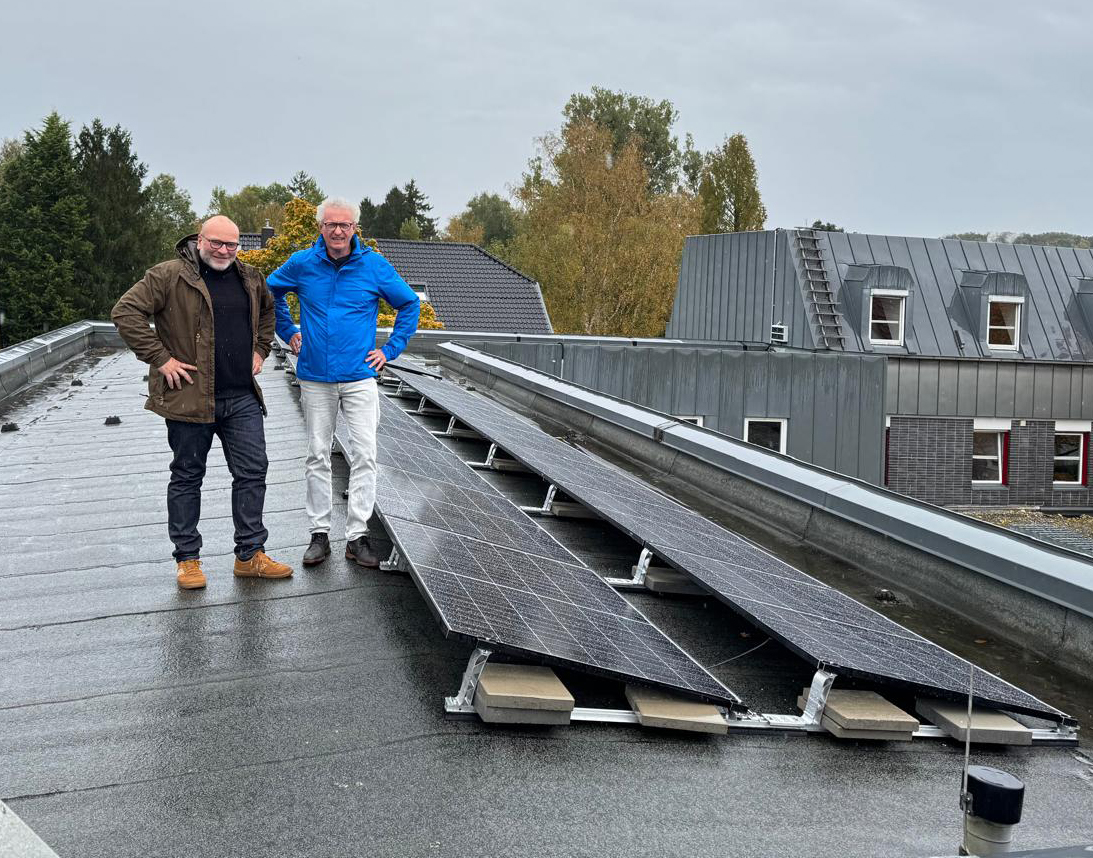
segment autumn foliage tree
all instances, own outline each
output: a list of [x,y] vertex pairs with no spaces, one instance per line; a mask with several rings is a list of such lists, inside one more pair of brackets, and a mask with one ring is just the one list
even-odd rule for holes
[[[267,277],[294,253],[311,246],[318,237],[318,225],[316,219],[317,206],[307,200],[296,198],[285,204],[281,216],[281,229],[270,239],[265,247],[239,253],[240,260],[257,268]],[[436,318],[435,311],[428,302],[422,302],[419,329],[443,329],[444,325]],[[377,323],[378,327],[390,327],[394,324],[395,311],[382,301]],[[299,321],[299,308],[295,295],[290,294],[287,298],[294,320]],[[379,252],[378,244],[372,239],[358,237],[363,244]]]
[[666,328],[677,281],[684,236],[695,233],[700,217],[694,196],[682,192],[650,193],[645,158],[636,140],[619,147],[610,129],[592,122],[569,122],[559,136],[546,136],[541,142],[542,154],[533,160],[516,195],[524,209],[521,227],[509,246],[506,260],[539,282],[556,332],[594,335],[661,336]]

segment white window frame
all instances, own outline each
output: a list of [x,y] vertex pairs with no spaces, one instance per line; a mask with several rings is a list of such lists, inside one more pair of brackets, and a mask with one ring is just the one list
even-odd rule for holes
[[[1018,351],[1020,346],[1021,325],[1023,310],[1024,298],[1017,296],[988,296],[987,323],[987,346],[992,351]],[[996,344],[990,342],[991,330],[1009,330],[1011,326],[992,326],[990,322],[991,310],[991,305],[996,303],[1014,305],[1013,345]]]
[[[908,290],[878,289],[872,289],[869,295],[869,326],[868,330],[869,342],[874,345],[904,346],[905,337],[905,324]],[[899,298],[898,339],[879,339],[873,337],[873,323],[891,324],[889,320],[874,320],[873,313],[873,297]]]
[[701,415],[674,415],[672,418],[678,421],[690,424],[702,428],[704,427],[704,417]]
[[427,286],[424,282],[408,282],[408,285],[421,302],[429,302]]
[[[985,460],[997,459],[998,465],[998,478],[990,480],[971,479],[974,485],[1003,485],[1004,457],[1004,446],[1005,430],[975,428],[973,432],[973,447],[972,451],[973,469],[974,475],[974,461],[978,459]],[[974,434],[993,434],[996,439],[996,456],[977,455],[975,451],[974,440]]]
[[[1068,487],[1080,487],[1085,485],[1084,477],[1086,464],[1085,459],[1085,440],[1084,433],[1075,431],[1066,431],[1062,432],[1056,431],[1053,435],[1053,486]],[[1054,456],[1054,439],[1059,435],[1076,435],[1079,439],[1077,456]],[[1076,459],[1078,463],[1077,481],[1054,480],[1054,463],[1060,460],[1067,461],[1073,461]]]
[[[749,443],[748,439],[749,435],[749,428],[752,423],[776,423],[780,424],[779,449],[776,451],[784,455],[786,451],[788,420],[784,418],[753,417],[744,419],[744,427],[743,440]],[[765,447],[762,449],[771,449]]]

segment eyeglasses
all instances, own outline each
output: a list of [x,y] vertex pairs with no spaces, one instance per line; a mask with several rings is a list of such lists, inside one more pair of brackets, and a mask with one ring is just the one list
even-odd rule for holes
[[239,242],[231,242],[212,239],[203,236],[199,236],[202,238],[210,245],[213,250],[217,250],[224,248],[231,252],[237,251],[239,247]]
[[323,222],[322,226],[332,232],[342,231],[345,232],[351,232],[355,226],[355,223],[349,222]]

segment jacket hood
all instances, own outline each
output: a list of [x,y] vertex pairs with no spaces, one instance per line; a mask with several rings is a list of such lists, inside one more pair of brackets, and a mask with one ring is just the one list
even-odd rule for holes
[[198,258],[197,243],[198,233],[193,233],[181,239],[176,243],[175,247],[179,257],[197,267],[198,263]]

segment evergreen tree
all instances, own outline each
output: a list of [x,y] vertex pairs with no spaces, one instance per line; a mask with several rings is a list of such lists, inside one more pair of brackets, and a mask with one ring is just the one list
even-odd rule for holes
[[172,259],[176,256],[175,246],[180,238],[197,231],[198,224],[189,193],[178,187],[175,178],[168,174],[159,174],[146,188],[146,216],[153,235],[152,249],[149,264]]
[[361,234],[365,236],[376,236],[375,227],[378,210],[377,206],[367,197],[361,200],[360,206],[359,225]]
[[403,188],[403,193],[411,213],[410,217],[417,222],[422,239],[429,240],[436,238],[436,219],[427,216],[432,207],[424,193],[417,186],[415,180],[411,179]]
[[23,147],[22,141],[6,137],[0,145],[0,183],[4,182],[4,175],[9,165],[21,155]]
[[373,223],[373,230],[368,237],[381,238],[398,238],[400,229],[405,220],[414,215],[402,190],[395,185],[388,192],[382,204],[377,207]]
[[420,227],[417,221],[413,218],[407,218],[400,227],[399,234],[399,238],[407,240],[421,240],[422,236]]
[[707,155],[699,189],[699,196],[702,208],[701,230],[704,234],[758,230],[762,230],[767,215],[758,188],[757,171],[744,134],[735,134]]
[[156,236],[147,216],[147,195],[142,186],[147,169],[132,151],[130,134],[120,126],[106,128],[98,118],[82,129],[76,142],[76,164],[80,185],[87,202],[88,225],[85,235],[94,250],[88,265],[77,273],[80,297],[76,310],[82,318],[106,319],[115,302],[141,275],[145,269],[156,261]]
[[2,334],[5,344],[26,339],[77,320],[83,300],[77,293],[77,271],[87,270],[92,248],[84,237],[88,222],[85,200],[77,172],[69,126],[55,111],[47,117],[40,131],[25,133],[22,154],[8,164],[0,190],[0,310],[7,315]]
[[416,221],[422,239],[432,239],[436,237],[436,220],[427,216],[432,207],[427,198],[416,185],[415,181],[411,179],[402,189],[394,185],[388,192],[383,203],[376,207],[368,198],[364,198],[361,203],[360,227],[363,235],[374,238],[399,238],[404,223],[409,219]]
[[298,171],[289,182],[288,189],[294,198],[303,199],[315,206],[322,202],[325,196],[314,177],[303,171]]

